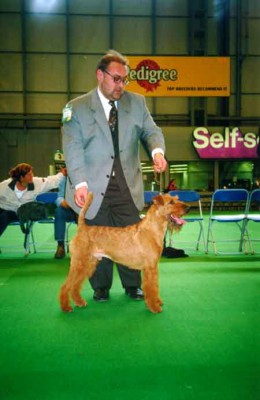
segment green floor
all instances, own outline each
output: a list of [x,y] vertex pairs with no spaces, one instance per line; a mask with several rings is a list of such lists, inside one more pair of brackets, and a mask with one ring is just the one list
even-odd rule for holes
[[260,395],[260,339],[259,335],[260,283],[260,257],[248,255],[226,257],[191,253],[189,258],[179,259],[160,259],[160,285],[164,306],[164,313],[153,315],[147,310],[144,303],[132,301],[124,295],[116,270],[110,302],[98,304],[92,300],[92,292],[87,282],[82,292],[89,303],[89,308],[75,309],[74,313],[64,314],[59,310],[58,297],[59,288],[65,279],[69,265],[69,258],[62,260],[53,260],[53,253],[39,253],[24,257],[22,253],[5,252],[0,257],[0,375],[0,399],[53,400],[83,400],[132,400],[136,399],[149,400],[257,400]]

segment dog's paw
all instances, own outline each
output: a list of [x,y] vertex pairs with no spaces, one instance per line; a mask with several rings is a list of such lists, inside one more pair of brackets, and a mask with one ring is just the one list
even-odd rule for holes
[[157,307],[152,307],[148,309],[153,313],[161,313],[163,311],[162,307],[156,306]]
[[68,312],[72,312],[73,310],[74,309],[70,306],[66,306],[68,307],[63,307],[61,308],[63,312],[68,313]]
[[88,305],[86,301],[84,300],[79,301],[75,302],[75,305],[78,307],[82,308],[87,306]]
[[163,311],[162,307],[157,303],[152,303],[154,304],[147,304],[147,308],[153,313],[159,313]]
[[158,298],[157,303],[159,306],[163,306],[163,302],[161,298]]

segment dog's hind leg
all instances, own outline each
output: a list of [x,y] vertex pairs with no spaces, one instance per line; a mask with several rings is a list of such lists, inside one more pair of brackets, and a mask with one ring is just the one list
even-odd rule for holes
[[82,307],[88,305],[81,297],[79,292],[83,281],[84,281],[84,262],[77,257],[71,257],[71,263],[69,273],[66,282],[62,285],[59,296],[61,309],[66,312],[69,312],[73,310],[70,304],[70,297],[72,297],[76,305]]
[[66,281],[62,286],[60,290],[59,296],[60,306],[63,312],[71,312],[73,309],[70,304],[69,288],[69,284],[66,279]]
[[159,296],[158,275],[158,268],[157,266],[153,267],[149,267],[144,269],[143,272],[143,288],[145,300],[147,306],[150,311],[154,313],[158,313],[162,311],[162,307],[161,307],[163,303]]
[[[81,297],[80,293],[84,280],[91,277],[96,268],[98,261],[96,258],[91,257],[84,261],[84,265],[82,265],[80,269],[78,265],[77,266],[77,274],[74,278],[73,282],[73,286],[71,288],[71,296],[74,302],[77,307],[83,307],[87,306],[87,302]],[[83,264],[82,260],[81,263]]]

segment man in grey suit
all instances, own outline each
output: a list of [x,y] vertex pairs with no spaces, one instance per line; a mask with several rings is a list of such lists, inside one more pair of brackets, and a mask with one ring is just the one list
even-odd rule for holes
[[[147,108],[144,97],[124,90],[127,83],[128,66],[127,59],[116,51],[111,50],[99,60],[96,70],[98,87],[88,93],[69,102],[63,110],[63,148],[69,177],[68,181],[66,198],[71,207],[78,213],[85,201],[89,189],[94,195],[94,200],[86,215],[88,225],[111,226],[121,227],[134,224],[140,220],[139,213],[144,208],[143,187],[141,165],[139,155],[139,146],[141,142],[151,154],[154,164],[154,170],[159,173],[164,171],[167,165],[164,155],[165,147],[164,138],[160,128],[154,122]],[[94,290],[94,299],[101,302],[109,300],[109,291],[112,285],[113,271],[113,264],[111,260],[103,258],[90,281],[91,285]],[[143,293],[141,289],[141,275],[139,271],[131,270],[121,265],[117,265],[120,278],[126,294],[133,299],[139,300],[143,298]],[[124,246],[124,242],[118,244]]]

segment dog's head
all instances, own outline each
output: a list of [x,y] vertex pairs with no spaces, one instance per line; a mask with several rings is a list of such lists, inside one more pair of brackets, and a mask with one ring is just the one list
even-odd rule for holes
[[172,196],[169,194],[161,194],[163,195],[158,195],[153,198],[153,203],[157,208],[159,215],[164,216],[168,222],[170,230],[180,230],[185,223],[185,221],[181,218],[186,214],[187,214],[190,208],[187,204],[179,200],[177,196]]

